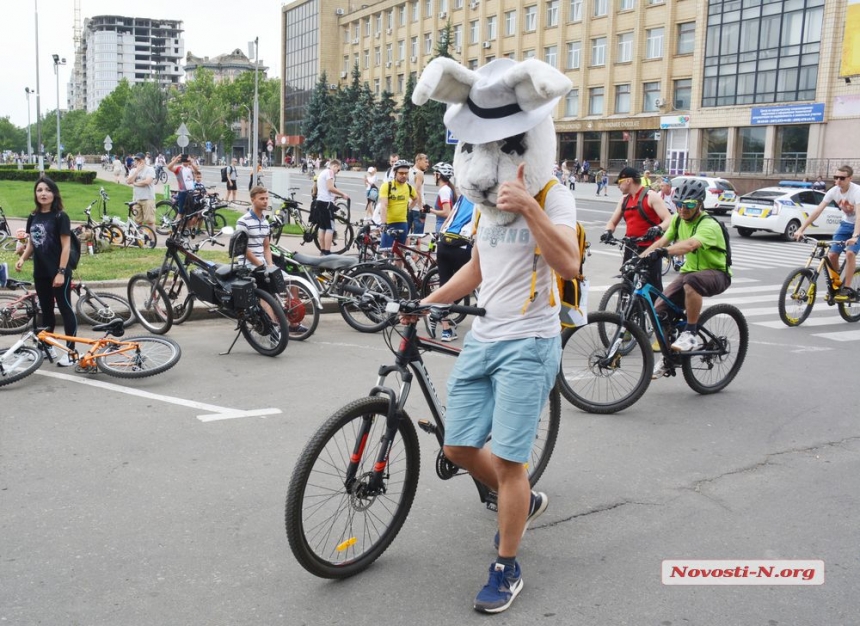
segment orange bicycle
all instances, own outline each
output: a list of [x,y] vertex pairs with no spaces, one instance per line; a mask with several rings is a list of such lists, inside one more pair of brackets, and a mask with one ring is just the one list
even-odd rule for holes
[[[38,332],[28,331],[10,348],[0,350],[0,387],[22,379],[39,369],[45,357],[52,363],[55,358],[52,348],[64,351],[75,364],[75,371],[85,373],[95,373],[99,371],[118,378],[142,378],[151,376],[170,370],[181,358],[181,349],[177,343],[164,337],[146,336],[119,339],[124,333],[123,320],[118,318],[108,323],[94,326],[93,330],[106,333],[102,338],[97,339],[53,333],[44,329]],[[64,345],[68,341],[92,346],[82,355],[77,350]]]

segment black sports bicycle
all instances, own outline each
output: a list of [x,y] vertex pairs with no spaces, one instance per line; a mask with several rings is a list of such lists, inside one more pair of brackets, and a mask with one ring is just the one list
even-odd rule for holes
[[[286,499],[285,518],[287,537],[294,556],[307,571],[322,578],[345,578],[361,572],[379,558],[397,536],[407,517],[416,493],[420,462],[420,452],[415,425],[405,409],[413,381],[417,381],[432,419],[418,419],[418,428],[435,436],[438,447],[435,465],[437,476],[443,480],[466,474],[443,455],[445,409],[430,379],[422,354],[430,351],[455,356],[459,354],[458,349],[418,335],[415,321],[400,327],[389,327],[385,335],[387,345],[394,355],[394,364],[379,367],[376,384],[366,397],[353,401],[337,411],[319,428],[305,447],[293,472]],[[527,469],[530,482],[534,486],[546,469],[557,439],[560,417],[560,395],[554,386],[543,412]],[[348,291],[358,293],[367,306],[375,308],[384,303],[391,314],[422,316],[428,312],[436,322],[451,314],[482,315],[483,309],[459,305],[429,306],[347,287]],[[492,510],[496,510],[496,494],[483,484],[475,482],[481,501]],[[400,381],[396,387],[385,384],[391,374]]]

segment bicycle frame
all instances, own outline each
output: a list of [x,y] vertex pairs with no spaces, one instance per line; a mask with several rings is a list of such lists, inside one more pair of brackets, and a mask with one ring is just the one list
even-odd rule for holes
[[[34,341],[40,344],[57,348],[69,354],[72,360],[76,362],[79,367],[85,369],[91,369],[97,367],[96,363],[97,359],[123,353],[133,350],[140,350],[136,342],[110,338],[107,336],[97,339],[53,333],[44,329],[39,332],[27,331],[7,352],[12,355],[16,350],[30,341]],[[75,349],[68,347],[60,342],[70,342],[92,346],[87,352],[81,354]],[[103,347],[117,345],[117,349],[102,351]]]

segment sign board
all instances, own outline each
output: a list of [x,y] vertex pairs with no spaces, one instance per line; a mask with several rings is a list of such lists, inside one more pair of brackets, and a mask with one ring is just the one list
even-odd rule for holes
[[212,142],[210,141],[206,141],[205,148],[205,149],[207,152],[211,152],[212,150]]
[[454,145],[458,144],[458,140],[453,134],[450,130],[446,129],[446,144],[450,145]]
[[183,122],[177,130],[176,133],[178,135],[189,135],[190,133],[184,122]]
[[669,129],[690,128],[690,115],[677,115],[675,116],[660,116],[660,129]]
[[751,113],[751,125],[775,125],[801,123],[816,123],[824,121],[824,103],[810,103],[779,106],[761,107],[753,107]]
[[177,139],[177,143],[180,147],[184,148],[188,146],[189,144],[189,140],[187,136],[183,134],[184,135],[180,135]]

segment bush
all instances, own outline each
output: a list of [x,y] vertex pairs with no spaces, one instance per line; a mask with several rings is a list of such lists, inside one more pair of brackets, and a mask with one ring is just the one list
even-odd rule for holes
[[[18,170],[19,168],[18,164],[0,164],[0,171],[5,170]],[[33,163],[26,163],[22,164],[23,170],[35,170],[37,164]]]
[[[64,182],[72,182],[84,184],[93,184],[97,177],[97,173],[93,171],[57,170],[46,171],[46,175],[57,183]],[[42,176],[41,172],[34,170],[23,170],[0,168],[0,180],[12,180],[17,181],[36,182]]]

